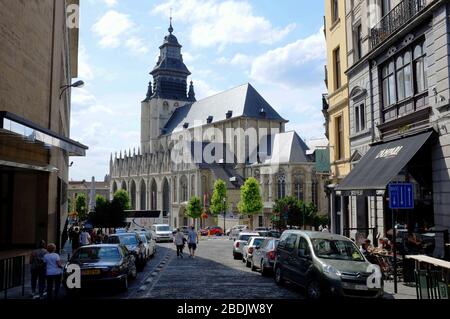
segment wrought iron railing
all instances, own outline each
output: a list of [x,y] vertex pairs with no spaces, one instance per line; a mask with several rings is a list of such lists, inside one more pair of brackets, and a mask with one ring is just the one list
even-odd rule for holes
[[422,10],[424,9],[428,0],[403,0],[387,14],[371,29],[370,34],[371,47],[372,49],[376,47],[383,42],[403,26],[407,23],[414,17]]

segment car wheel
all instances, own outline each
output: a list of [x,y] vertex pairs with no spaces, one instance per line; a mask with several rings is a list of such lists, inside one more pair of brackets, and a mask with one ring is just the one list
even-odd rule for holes
[[307,289],[307,297],[310,299],[314,299],[316,300],[321,298],[322,296],[322,290],[318,281],[314,279],[312,279],[312,280],[308,282],[306,289]]
[[284,280],[282,272],[282,268],[281,267],[277,267],[275,273],[275,280],[276,284],[280,286],[284,284],[285,281]]
[[248,257],[245,263],[246,267],[249,268],[251,267],[251,263],[248,259]]
[[268,271],[264,266],[263,261],[261,261],[260,266],[261,271],[261,275],[265,277],[266,276],[268,275]]

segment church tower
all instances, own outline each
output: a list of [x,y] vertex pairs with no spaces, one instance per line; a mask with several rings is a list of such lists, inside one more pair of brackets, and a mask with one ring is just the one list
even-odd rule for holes
[[163,44],[159,47],[160,53],[156,66],[150,73],[153,78],[153,84],[150,82],[145,100],[141,103],[141,148],[143,153],[154,152],[157,147],[158,137],[163,134],[162,130],[176,108],[191,102],[195,102],[195,95],[192,81],[188,93],[187,78],[191,73],[183,62],[183,58],[181,52],[182,47],[175,36],[173,35],[172,18],[170,18],[169,34],[165,36]]

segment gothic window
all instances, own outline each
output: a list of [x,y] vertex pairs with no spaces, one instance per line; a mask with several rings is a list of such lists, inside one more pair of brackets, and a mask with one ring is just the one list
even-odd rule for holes
[[294,176],[294,192],[295,192],[294,196],[299,200],[304,200],[304,189],[303,185],[304,181],[304,176],[301,174],[299,173]]
[[176,202],[177,202],[177,196],[178,198],[177,189],[177,177],[174,177],[173,180],[173,201]]
[[181,198],[181,202],[186,202],[188,199],[188,181],[186,177],[187,176],[182,176],[180,180]]
[[286,197],[286,177],[283,171],[278,174],[277,189],[278,200],[283,198]]
[[191,177],[191,188],[190,195],[193,196],[194,196],[196,192],[195,191],[195,177],[193,174]]
[[314,206],[318,207],[318,182],[317,178],[314,172],[313,178],[312,176],[311,189],[311,194],[312,202],[314,205]]

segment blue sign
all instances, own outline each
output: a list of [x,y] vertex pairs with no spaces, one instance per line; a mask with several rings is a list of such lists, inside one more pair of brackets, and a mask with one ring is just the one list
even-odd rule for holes
[[394,183],[389,185],[389,207],[392,209],[414,209],[414,193],[413,184],[409,183]]

